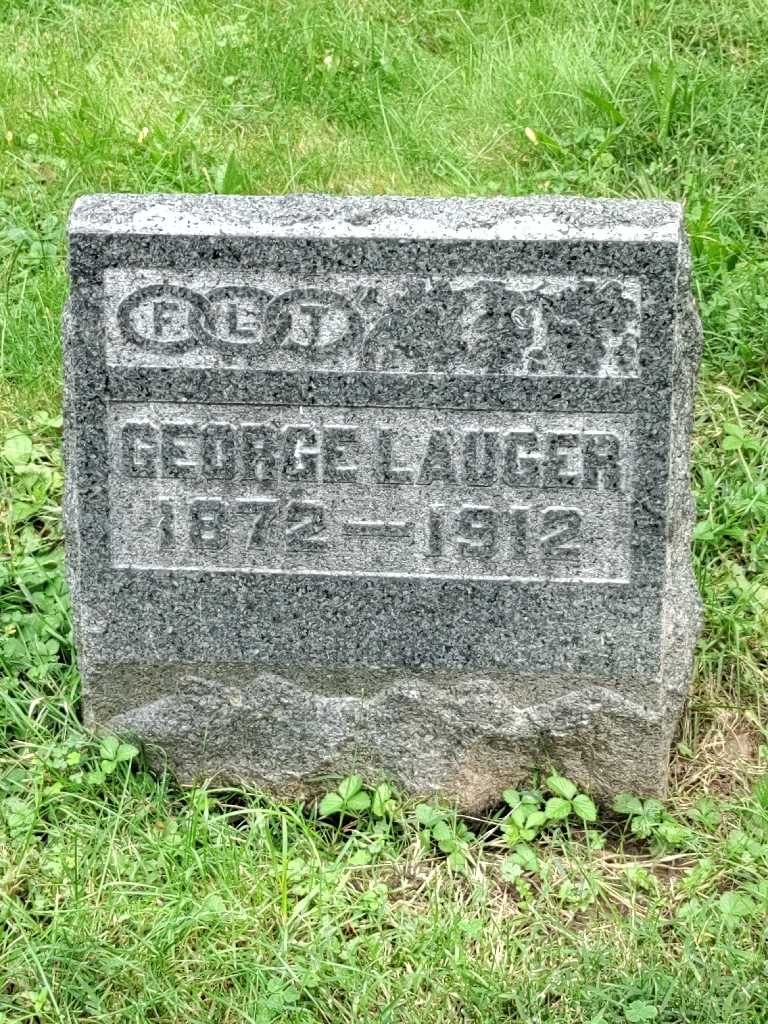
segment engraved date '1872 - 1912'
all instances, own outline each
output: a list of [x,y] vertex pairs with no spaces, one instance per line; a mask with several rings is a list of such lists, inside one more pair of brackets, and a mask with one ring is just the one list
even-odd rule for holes
[[[243,557],[254,548],[281,548],[286,552],[319,552],[332,546],[333,525],[343,538],[410,545],[417,543],[416,522],[403,519],[365,519],[345,517],[332,525],[333,512],[324,502],[266,498],[228,500],[217,497],[196,497],[183,503],[161,498],[157,503],[157,535],[159,550],[168,551],[180,545],[202,553],[220,552],[235,545]],[[580,563],[583,513],[582,509],[556,506],[539,511],[525,506],[507,506],[500,510],[492,506],[463,504],[453,509],[440,504],[427,507],[422,554],[431,559],[451,553],[460,558],[541,560],[575,568]]]

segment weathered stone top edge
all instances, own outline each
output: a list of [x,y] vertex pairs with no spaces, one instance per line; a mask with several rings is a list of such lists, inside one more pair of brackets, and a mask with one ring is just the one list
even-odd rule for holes
[[683,218],[680,204],[653,200],[618,200],[536,196],[520,198],[411,198],[396,196],[346,197],[312,194],[271,196],[166,195],[99,194],[83,196],[75,202],[69,222],[70,236],[93,235],[208,237],[217,236],[296,238],[360,238],[551,241],[679,242]]

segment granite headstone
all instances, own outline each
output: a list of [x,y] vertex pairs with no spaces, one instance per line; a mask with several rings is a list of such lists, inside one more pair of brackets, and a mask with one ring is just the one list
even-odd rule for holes
[[67,550],[86,718],[92,727],[138,738],[182,780],[249,781],[284,797],[315,794],[354,769],[422,795],[440,791],[468,811],[480,809],[539,767],[555,766],[597,794],[664,792],[670,744],[688,687],[700,611],[690,565],[689,445],[700,330],[689,292],[689,260],[680,207],[669,203],[553,199],[448,199],[96,195],[78,200],[70,221],[71,293],[65,317]]

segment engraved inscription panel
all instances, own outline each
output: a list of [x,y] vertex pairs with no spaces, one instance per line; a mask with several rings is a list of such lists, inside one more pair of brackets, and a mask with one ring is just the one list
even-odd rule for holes
[[469,274],[453,278],[386,275],[324,273],[308,280],[270,270],[249,274],[210,271],[181,278],[171,272],[115,269],[105,271],[105,320],[108,363],[117,366],[238,366],[280,370],[344,371],[612,378],[636,377],[639,372],[640,283],[634,278],[517,275],[500,278]]
[[625,581],[629,578],[634,417],[626,414],[512,413],[400,409],[261,406],[114,402],[109,411],[111,563],[117,567],[254,571],[258,572],[541,580]]

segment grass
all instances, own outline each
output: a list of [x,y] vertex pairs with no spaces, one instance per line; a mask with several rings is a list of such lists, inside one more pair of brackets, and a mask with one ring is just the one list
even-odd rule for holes
[[[767,1020],[768,827],[766,683],[768,679],[768,292],[768,11],[763,0],[432,0],[261,0],[252,3],[212,0],[0,0],[0,404],[5,558],[0,563],[0,730],[0,1021],[438,1022],[750,1022]],[[83,734],[60,549],[59,317],[66,290],[63,235],[68,210],[76,195],[100,190],[473,194],[566,193],[665,197],[685,202],[705,337],[693,456],[698,513],[694,560],[707,615],[693,692],[673,762],[673,794],[661,823],[602,809],[597,823],[548,822],[522,860],[502,810],[463,832],[446,810],[444,847],[458,842],[463,861],[449,861],[412,806],[397,799],[383,817],[366,808],[340,819],[247,792],[181,791],[147,773],[134,753]]]

